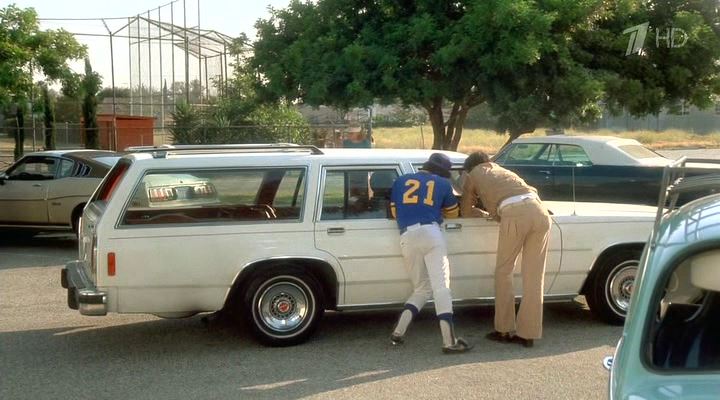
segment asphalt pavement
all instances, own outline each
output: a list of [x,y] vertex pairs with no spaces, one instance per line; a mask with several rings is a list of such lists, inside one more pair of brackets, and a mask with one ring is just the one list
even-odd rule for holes
[[267,348],[256,343],[246,329],[229,319],[212,319],[206,325],[199,316],[168,321],[147,315],[110,315],[103,317],[84,317],[66,307],[66,295],[59,282],[60,267],[76,255],[76,242],[69,236],[51,235],[30,240],[2,240],[0,249],[0,399],[300,399],[606,399],[608,374],[600,364],[604,356],[611,354],[622,330],[595,320],[581,302],[545,305],[545,336],[531,349],[487,341],[483,335],[492,329],[492,307],[469,307],[456,310],[457,331],[477,346],[472,352],[460,355],[442,355],[439,329],[431,310],[425,310],[411,327],[405,345],[393,348],[388,339],[397,315],[396,311],[328,313],[314,338],[304,345],[284,348]]
[[[606,399],[608,374],[600,364],[604,356],[611,355],[622,329],[594,320],[580,296],[575,303],[546,304],[544,338],[530,349],[487,341],[483,335],[492,329],[492,307],[461,308],[456,310],[457,331],[476,346],[472,352],[460,355],[442,355],[439,331],[431,310],[425,310],[411,327],[405,345],[393,348],[388,338],[398,312],[392,311],[328,313],[314,338],[302,345],[285,348],[267,348],[256,343],[246,328],[228,319],[213,319],[205,324],[200,316],[169,321],[146,315],[110,315],[103,317],[85,317],[66,307],[66,291],[60,287],[59,277],[62,264],[76,257],[77,243],[70,235],[54,234],[27,240],[0,237],[0,399],[247,399]],[[661,151],[668,157],[720,158],[720,150]]]

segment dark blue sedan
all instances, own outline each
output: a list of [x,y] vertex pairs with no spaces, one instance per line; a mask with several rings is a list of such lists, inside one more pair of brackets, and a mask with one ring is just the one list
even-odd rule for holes
[[[494,157],[493,161],[515,172],[525,179],[527,183],[537,188],[543,200],[608,202],[657,205],[663,168],[671,161],[634,140],[607,136],[578,136],[556,135],[541,137],[530,137],[517,139],[503,149]],[[689,194],[678,203],[683,203],[698,196]]]

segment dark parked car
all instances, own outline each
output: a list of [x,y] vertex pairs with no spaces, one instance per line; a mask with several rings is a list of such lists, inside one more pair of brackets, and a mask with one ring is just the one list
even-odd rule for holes
[[84,205],[112,166],[118,161],[122,154],[110,151],[90,150],[67,150],[63,151],[47,151],[31,153],[21,158],[4,172],[0,172],[0,230],[20,230],[31,233],[40,231],[77,230],[78,224]]
[[[672,161],[645,147],[635,140],[606,136],[575,136],[557,135],[553,136],[519,138],[506,147],[494,157],[494,162],[516,172],[531,185],[537,188],[541,197],[545,200],[567,201],[568,200],[656,205],[658,200],[663,167]],[[708,194],[706,189],[703,193],[689,194],[681,198],[677,205],[683,204],[693,198]]]

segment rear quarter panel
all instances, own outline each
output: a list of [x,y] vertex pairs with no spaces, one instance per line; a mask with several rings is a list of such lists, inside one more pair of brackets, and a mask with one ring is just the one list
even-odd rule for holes
[[586,277],[597,259],[605,250],[618,245],[627,244],[635,244],[642,249],[650,234],[653,222],[650,217],[638,217],[582,216],[565,215],[552,217],[561,229],[563,249],[560,270],[549,294],[561,294],[578,293]]

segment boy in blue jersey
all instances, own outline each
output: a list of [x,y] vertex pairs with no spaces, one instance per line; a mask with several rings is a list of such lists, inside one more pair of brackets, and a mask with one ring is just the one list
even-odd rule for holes
[[401,232],[400,243],[405,267],[409,274],[415,290],[406,302],[405,307],[391,336],[392,344],[401,344],[406,331],[413,318],[430,298],[434,298],[436,313],[438,317],[443,341],[443,353],[462,353],[473,348],[464,339],[455,337],[453,326],[452,298],[449,286],[449,265],[445,240],[440,227],[444,216],[450,218],[458,217],[459,206],[449,180],[451,165],[450,159],[442,153],[434,153],[423,166],[420,172],[401,176],[393,184],[391,196],[391,212],[396,219]]

